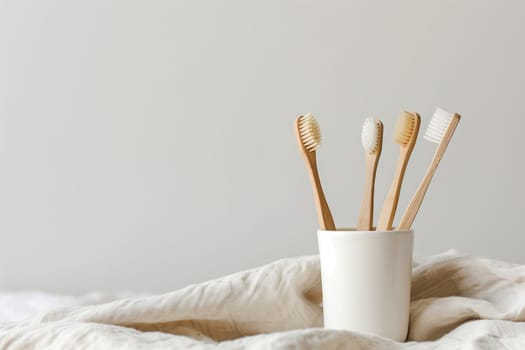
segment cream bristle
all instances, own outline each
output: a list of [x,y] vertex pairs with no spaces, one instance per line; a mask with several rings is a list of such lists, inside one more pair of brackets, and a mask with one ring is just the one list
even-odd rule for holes
[[394,134],[394,141],[399,144],[404,145],[408,144],[411,139],[413,135],[416,123],[416,116],[408,113],[404,113],[403,115],[398,118],[395,129]]
[[369,117],[370,118],[366,118],[363,124],[362,131],[361,139],[363,147],[367,153],[373,154],[377,149],[379,145],[380,135],[380,129],[379,122],[375,121],[373,118]]
[[452,120],[453,114],[447,112],[440,108],[436,108],[432,118],[425,132],[424,138],[432,142],[439,144],[449,125],[451,120]]
[[317,150],[320,146],[321,142],[321,135],[320,128],[317,122],[312,114],[309,113],[299,118],[299,129],[301,140],[305,148],[310,152]]

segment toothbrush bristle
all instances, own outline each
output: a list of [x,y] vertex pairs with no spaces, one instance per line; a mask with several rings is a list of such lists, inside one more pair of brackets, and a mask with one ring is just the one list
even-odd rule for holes
[[320,128],[317,122],[312,114],[308,112],[306,115],[299,117],[299,131],[302,142],[304,146],[309,152],[313,152],[319,148],[321,144],[321,135]]
[[449,125],[454,115],[440,108],[436,108],[432,118],[425,132],[424,137],[427,140],[439,144]]
[[362,131],[361,139],[363,147],[367,153],[372,154],[376,152],[379,146],[380,137],[381,129],[381,125],[379,121],[375,121],[373,118],[369,117],[370,118],[366,118],[363,124]]
[[396,127],[394,133],[394,141],[399,144],[404,146],[408,144],[412,138],[416,125],[416,121],[417,117],[415,115],[405,112],[397,119]]

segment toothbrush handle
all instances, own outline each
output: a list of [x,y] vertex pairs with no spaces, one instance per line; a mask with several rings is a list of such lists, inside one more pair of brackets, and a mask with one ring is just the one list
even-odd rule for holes
[[407,152],[402,149],[400,153],[394,178],[387,196],[384,202],[377,226],[377,231],[388,231],[392,229],[392,225],[395,215],[399,198],[401,187],[405,172],[409,157],[409,153],[407,156]]
[[357,224],[357,230],[362,231],[368,231],[372,229],[373,225],[374,196],[374,186],[376,174],[378,157],[366,155],[366,177],[365,190],[362,201]]
[[411,200],[398,226],[397,230],[406,230],[410,229],[422,204],[425,195],[432,179],[443,156],[459,122],[460,118],[460,114],[454,114],[454,115],[440,143],[437,148],[432,161],[422,181]]
[[336,229],[333,218],[324,194],[320,181],[319,173],[318,172],[316,159],[315,152],[311,152],[308,157],[308,162],[309,166],[308,168],[310,176],[312,186],[314,193],[314,198],[317,210],[318,221],[321,229],[324,230],[334,230]]

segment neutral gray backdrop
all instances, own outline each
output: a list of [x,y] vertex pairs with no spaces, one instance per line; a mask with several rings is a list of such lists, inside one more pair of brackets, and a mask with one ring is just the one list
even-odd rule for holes
[[[398,150],[390,137],[400,110],[420,111],[423,132],[436,105],[463,114],[462,121],[436,175],[415,224],[417,254],[431,254],[454,248],[465,252],[525,263],[524,200],[525,3],[521,1],[442,0],[438,1],[216,1],[0,0],[0,290],[39,289],[79,294],[92,290],[166,291],[272,261],[279,258],[316,253],[316,219],[310,186],[292,129],[294,117],[313,111],[321,125],[324,141],[318,155],[321,177],[338,226],[355,225],[364,182],[364,164],[359,132],[365,116],[382,118],[387,133],[377,181],[377,212],[390,183]],[[402,212],[432,157],[435,146],[421,137],[409,165],[399,207]]]

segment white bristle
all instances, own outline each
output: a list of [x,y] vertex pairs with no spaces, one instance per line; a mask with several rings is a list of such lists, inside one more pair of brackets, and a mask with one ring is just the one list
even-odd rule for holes
[[364,150],[369,153],[373,153],[377,150],[379,142],[379,132],[380,132],[378,124],[373,118],[369,117],[370,118],[366,118],[363,124],[362,131],[361,139]]
[[436,143],[440,143],[442,138],[446,131],[453,116],[452,114],[437,107],[432,118],[425,132],[424,138],[432,142]]
[[321,135],[320,128],[317,122],[312,114],[309,113],[299,118],[299,130],[302,142],[304,146],[308,151],[312,152],[316,150],[320,147],[321,141]]

